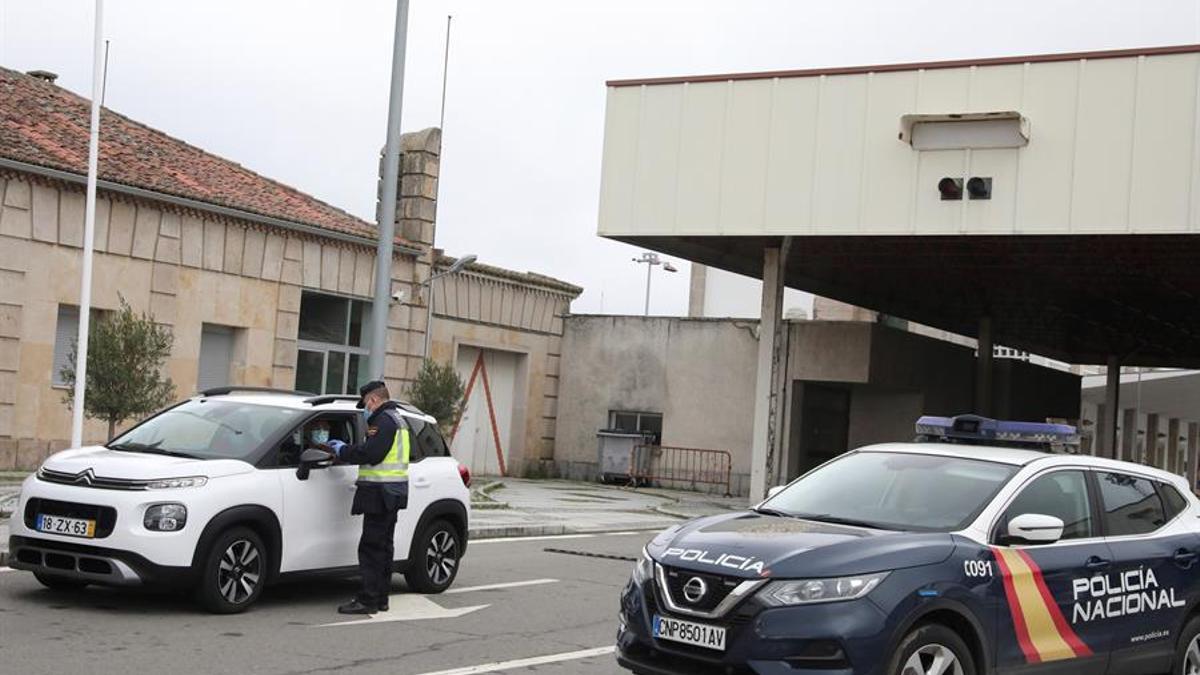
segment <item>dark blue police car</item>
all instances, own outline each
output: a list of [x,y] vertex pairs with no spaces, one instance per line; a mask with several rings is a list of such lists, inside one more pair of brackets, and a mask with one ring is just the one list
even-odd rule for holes
[[996,673],[1146,674],[1200,675],[1200,507],[1182,477],[1142,465],[1034,449],[1069,440],[1075,430],[1070,426],[999,422],[971,416],[921,419],[917,430],[924,442],[869,446],[838,457],[780,489],[750,511],[693,520],[660,533],[646,547],[621,598],[617,643],[619,664],[639,674],[802,675],[806,674],[965,675]]

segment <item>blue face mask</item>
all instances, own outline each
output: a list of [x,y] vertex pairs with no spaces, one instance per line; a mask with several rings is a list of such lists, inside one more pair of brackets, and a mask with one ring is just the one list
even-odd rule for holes
[[362,411],[362,413],[364,421],[370,420],[369,419],[371,415],[371,412],[365,408]]

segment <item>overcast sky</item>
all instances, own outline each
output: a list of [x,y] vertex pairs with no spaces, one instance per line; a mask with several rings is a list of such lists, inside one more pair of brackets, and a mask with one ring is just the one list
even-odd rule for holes
[[[483,262],[555,276],[586,287],[575,312],[641,313],[645,270],[629,261],[638,249],[595,237],[606,80],[615,78],[916,61],[1148,46],[1200,42],[1200,0],[936,0],[722,0],[412,0],[403,127],[409,131],[438,124],[446,15],[454,15],[437,244],[452,254],[477,253]],[[384,142],[395,2],[388,0],[203,0],[107,0],[104,32],[112,42],[106,105],[111,108],[373,221],[378,154]],[[59,84],[86,95],[90,91],[92,0],[0,0],[0,64],[17,70],[46,69],[60,73]],[[686,311],[687,265],[677,275],[658,273],[652,305],[655,314]]]

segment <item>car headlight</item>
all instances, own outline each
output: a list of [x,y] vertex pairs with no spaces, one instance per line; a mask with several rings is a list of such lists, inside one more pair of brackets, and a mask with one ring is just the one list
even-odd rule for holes
[[773,581],[760,591],[759,597],[766,604],[774,607],[850,600],[865,596],[887,577],[888,571],[872,574],[837,578],[784,581]]
[[639,584],[643,584],[654,578],[654,562],[645,549],[643,549],[640,559],[635,565],[633,572],[633,580]]
[[201,476],[195,476],[191,477],[186,477],[161,479],[150,481],[146,484],[147,489],[164,489],[185,488],[200,487],[206,484],[208,479]]
[[148,508],[145,514],[143,522],[146,529],[154,531],[171,532],[183,529],[187,521],[187,508],[182,504],[176,503],[155,504]]

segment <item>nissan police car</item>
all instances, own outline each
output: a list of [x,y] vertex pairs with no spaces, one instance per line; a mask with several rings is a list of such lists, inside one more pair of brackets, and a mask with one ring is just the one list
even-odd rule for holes
[[1147,466],[1035,449],[1073,440],[1074,427],[995,421],[973,416],[920,419],[917,443],[873,445],[842,455],[781,488],[750,511],[697,519],[662,532],[647,545],[621,598],[617,639],[619,664],[640,674],[788,674],[971,675],[989,673],[1200,674],[1200,508],[1185,479]]
[[[78,589],[90,584],[190,589],[210,612],[227,613],[243,611],[259,598],[265,584],[311,573],[357,573],[356,552],[362,517],[350,515],[358,467],[335,463],[331,454],[317,447],[331,439],[355,444],[368,432],[357,396],[323,396],[263,389],[226,387],[207,391],[161,412],[104,445],[68,450],[52,455],[24,484],[10,526],[10,567],[32,571],[40,582],[53,589]],[[451,457],[433,418],[403,403],[398,411],[411,436],[408,503],[395,528],[396,571],[405,573],[410,589],[427,593],[441,592],[452,585],[467,544],[470,473]]]

